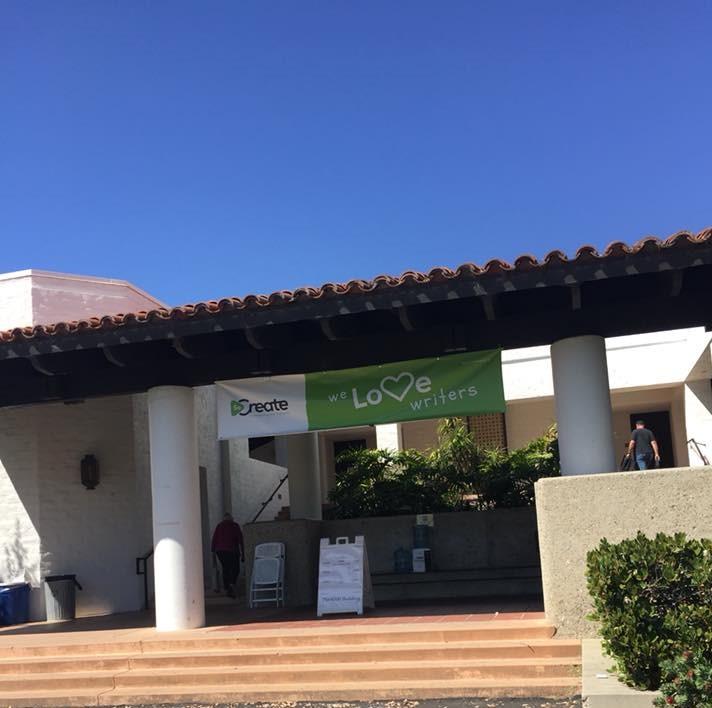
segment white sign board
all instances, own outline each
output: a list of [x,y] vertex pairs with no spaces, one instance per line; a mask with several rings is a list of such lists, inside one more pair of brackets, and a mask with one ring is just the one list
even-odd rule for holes
[[348,543],[348,537],[337,538],[335,543],[331,544],[328,538],[321,538],[320,549],[317,614],[320,618],[324,614],[353,612],[362,615],[364,605],[373,607],[373,597],[367,555],[363,536],[356,536],[353,543]]

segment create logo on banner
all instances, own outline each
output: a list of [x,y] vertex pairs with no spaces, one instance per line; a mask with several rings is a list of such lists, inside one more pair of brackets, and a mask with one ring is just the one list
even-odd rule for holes
[[224,439],[235,437],[257,437],[308,431],[305,392],[305,375],[290,375],[270,378],[259,378],[217,383],[218,416],[219,438]]
[[303,432],[314,430],[492,412],[502,412],[504,408],[500,350],[492,350],[337,371],[221,382],[217,383],[219,438],[248,437]]
[[287,411],[289,406],[288,401],[273,399],[272,401],[252,402],[247,399],[243,398],[237,401],[235,400],[231,401],[231,415],[238,415],[245,416],[254,413],[258,414],[263,413],[271,413]]

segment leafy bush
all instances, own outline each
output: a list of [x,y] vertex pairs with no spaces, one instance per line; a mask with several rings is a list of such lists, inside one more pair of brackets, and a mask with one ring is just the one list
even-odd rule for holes
[[712,656],[712,541],[687,539],[682,533],[671,536],[660,533],[652,540],[639,532],[636,537],[613,545],[605,539],[587,556],[587,580],[594,607],[591,619],[599,621],[604,649],[615,659],[618,672],[628,684],[651,690],[657,689],[661,682],[661,663],[672,660],[690,649],[708,661]]
[[487,450],[478,477],[478,495],[480,508],[513,507],[534,505],[534,484],[539,478],[557,476],[560,472],[558,441],[555,428],[551,428],[545,435],[535,439],[522,448],[507,453],[501,450]]
[[558,446],[554,429],[525,447],[511,452],[486,449],[477,445],[461,419],[447,419],[440,424],[438,446],[427,453],[411,450],[399,451],[353,449],[341,454],[338,461],[341,470],[329,499],[335,504],[329,514],[334,517],[344,518],[453,511],[533,505],[535,481],[541,477],[559,475]]
[[712,708],[712,662],[709,658],[701,657],[690,651],[685,651],[681,657],[662,663],[663,681],[660,687],[661,697],[655,699],[655,705],[660,707],[667,706],[679,706],[685,708]]

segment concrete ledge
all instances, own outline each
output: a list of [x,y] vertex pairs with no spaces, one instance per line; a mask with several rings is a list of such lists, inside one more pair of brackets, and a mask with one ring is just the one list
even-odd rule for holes
[[600,640],[596,639],[583,639],[582,644],[582,701],[584,708],[652,708],[654,699],[658,696],[659,692],[641,691],[630,688],[609,672],[613,661],[602,650]]
[[562,636],[597,637],[596,627],[585,619],[592,608],[586,585],[586,555],[605,537],[611,542],[618,542],[641,531],[650,537],[661,531],[667,533],[683,532],[694,538],[712,538],[712,467],[699,467],[637,472],[600,474],[542,479],[535,484],[537,516],[545,607],[548,620],[556,626]]
[[387,574],[371,575],[376,602],[399,601],[417,599],[438,599],[453,598],[541,596],[541,574],[538,566],[518,568],[490,568],[454,571],[437,571],[421,573]]

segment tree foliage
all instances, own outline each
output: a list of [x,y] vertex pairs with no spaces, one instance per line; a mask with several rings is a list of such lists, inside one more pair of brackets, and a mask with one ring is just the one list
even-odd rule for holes
[[425,453],[414,450],[398,451],[357,449],[344,452],[339,458],[339,466],[342,470],[329,497],[334,505],[331,515],[337,518],[348,518],[487,509],[532,505],[534,500],[534,483],[538,478],[559,475],[559,457],[555,428],[523,448],[510,452],[478,446],[462,419],[445,419],[438,430],[439,443],[435,448]]

